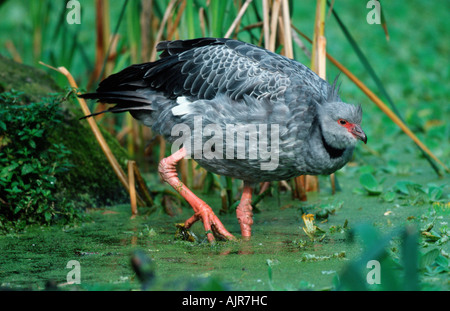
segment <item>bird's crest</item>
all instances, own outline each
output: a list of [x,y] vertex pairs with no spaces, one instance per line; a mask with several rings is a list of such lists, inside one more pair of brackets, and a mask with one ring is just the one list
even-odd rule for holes
[[362,120],[362,108],[361,104],[358,104],[355,108],[356,110],[357,120],[356,120],[358,124],[360,124]]
[[329,87],[327,96],[327,100],[328,102],[332,102],[341,101],[339,95],[339,91],[341,84],[341,82],[340,81],[338,85],[338,81],[340,76],[340,72],[335,78],[333,84]]

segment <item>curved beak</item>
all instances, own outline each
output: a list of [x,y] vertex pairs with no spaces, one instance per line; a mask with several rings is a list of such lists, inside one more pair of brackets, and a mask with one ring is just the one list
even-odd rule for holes
[[359,124],[354,124],[350,131],[355,137],[355,138],[359,139],[365,143],[366,145],[367,141],[367,137],[366,135]]

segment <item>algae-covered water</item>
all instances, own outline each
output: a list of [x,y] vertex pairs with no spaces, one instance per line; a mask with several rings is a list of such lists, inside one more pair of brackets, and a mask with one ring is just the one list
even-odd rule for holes
[[[378,196],[354,193],[359,184],[357,178],[349,178],[361,169],[349,168],[345,175],[338,176],[342,190],[335,195],[331,195],[327,179],[321,177],[321,192],[309,194],[308,202],[292,201],[288,195],[284,195],[278,200],[274,197],[266,197],[257,207],[259,212],[254,215],[253,235],[251,241],[217,242],[214,246],[202,241],[204,234],[202,226],[199,222],[191,229],[199,238],[200,242],[189,242],[175,239],[175,224],[189,218],[192,212],[187,208],[183,208],[183,214],[171,217],[161,212],[145,215],[145,210],[140,211],[142,215],[132,219],[128,204],[87,211],[90,220],[73,227],[48,227],[32,228],[24,232],[0,237],[0,277],[1,287],[43,289],[53,283],[60,289],[105,290],[141,289],[141,284],[130,264],[132,252],[139,249],[153,261],[155,277],[149,289],[164,290],[207,289],[254,290],[295,290],[302,289],[325,290],[334,289],[340,273],[345,265],[358,258],[363,250],[363,245],[349,236],[350,229],[362,223],[367,223],[384,234],[409,224],[419,228],[432,208],[431,204],[401,204],[399,197],[389,203]],[[327,208],[336,210],[326,220],[316,219],[315,224],[324,232],[318,232],[314,242],[303,231],[304,224],[301,217],[303,213],[316,213]],[[240,229],[234,213],[218,216],[231,233],[240,238]],[[422,275],[421,280],[444,290],[448,285],[448,272],[438,274],[431,278]],[[73,260],[79,263],[79,284],[69,284],[67,276],[74,266],[67,267],[68,262]],[[217,195],[199,195],[216,208],[220,205]],[[437,182],[441,184],[446,181],[430,175],[421,177],[422,183]],[[403,178],[392,176],[383,185],[387,188]],[[440,246],[448,252],[448,243]],[[420,248],[422,254],[428,249]],[[441,222],[449,220],[441,218]]]

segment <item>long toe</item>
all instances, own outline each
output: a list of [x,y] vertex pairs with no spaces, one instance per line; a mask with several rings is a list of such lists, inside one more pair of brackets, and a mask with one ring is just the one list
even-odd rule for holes
[[203,206],[198,214],[198,215],[202,220],[207,236],[209,242],[214,242],[216,238],[222,240],[233,240],[236,238],[230,233],[229,233],[222,223],[209,206]]

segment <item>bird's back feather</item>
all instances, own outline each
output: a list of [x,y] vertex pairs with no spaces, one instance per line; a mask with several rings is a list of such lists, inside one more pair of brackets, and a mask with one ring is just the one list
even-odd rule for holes
[[[85,99],[96,97],[102,101],[109,103],[116,103],[122,99],[116,96],[108,96],[108,93],[132,92],[142,88],[149,88],[157,92],[163,93],[166,97],[174,99],[180,96],[187,96],[193,99],[212,99],[218,94],[225,94],[235,101],[243,98],[244,94],[257,98],[269,98],[273,100],[285,100],[285,96],[308,97],[312,94],[318,99],[325,99],[330,91],[329,85],[308,68],[300,63],[256,46],[236,40],[219,38],[200,38],[202,39],[167,41],[160,42],[157,46],[158,51],[162,51],[160,59],[154,62],[133,65],[117,73],[110,76],[101,82],[96,93],[84,95]],[[138,102],[139,98],[131,97],[132,103]],[[128,101],[131,96],[125,95],[123,100]]]

